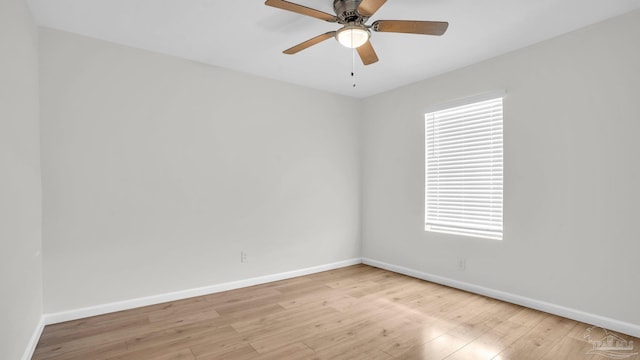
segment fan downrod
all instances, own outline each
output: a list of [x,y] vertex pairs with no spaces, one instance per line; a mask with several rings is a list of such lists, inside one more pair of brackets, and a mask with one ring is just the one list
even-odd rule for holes
[[362,0],[334,0],[333,5],[334,10],[341,23],[358,23],[362,24],[366,22],[367,18],[361,15],[357,10]]

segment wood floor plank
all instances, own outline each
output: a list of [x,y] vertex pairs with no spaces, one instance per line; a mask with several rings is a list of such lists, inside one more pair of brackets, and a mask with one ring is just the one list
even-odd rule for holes
[[32,359],[63,360],[74,360],[81,359],[102,360],[126,353],[127,351],[127,346],[126,341],[118,341],[116,342],[106,342],[87,347],[85,346],[69,351],[61,351],[41,350],[35,353]]
[[91,321],[96,319],[90,318],[85,321],[81,320],[50,325],[45,328],[39,342],[40,346],[54,345],[71,341],[80,338],[85,338],[92,335],[98,335],[115,330],[139,327],[148,324],[149,320],[147,316],[143,314],[136,314],[132,315],[123,313],[119,313],[123,317],[107,316],[100,316],[101,322]]
[[552,350],[552,348],[577,325],[576,321],[547,314],[546,318],[537,325],[526,334],[496,356],[495,359],[503,360],[508,359],[520,359],[524,360],[531,359],[540,359]]
[[544,319],[540,312],[529,309],[516,307],[517,312],[504,321],[500,323],[448,357],[447,360],[460,360],[489,359],[493,358],[527,333],[537,325]]
[[190,346],[213,338],[223,340],[237,336],[237,332],[228,325],[221,325],[204,322],[201,323],[153,332],[127,340],[127,348],[129,352],[152,348],[170,347],[175,348]]
[[217,348],[216,351],[208,352],[201,355],[196,355],[196,360],[217,360],[221,359],[230,360],[251,360],[256,359],[259,355],[250,345],[246,344],[235,348]]
[[[93,317],[45,327],[32,360],[260,360],[291,359],[325,360],[346,359],[388,360],[392,359],[505,360],[603,359],[602,354],[592,353],[594,346],[584,335],[590,325],[364,265],[357,265],[256,286]],[[634,348],[623,353],[628,359],[639,360],[640,340],[620,333],[620,341],[633,341]],[[594,338],[601,339],[609,334],[602,329],[593,329]]]
[[445,334],[423,344],[418,345],[411,348],[407,352],[402,354],[399,358],[410,360],[428,360],[445,359],[448,355],[453,353],[465,346],[467,344],[467,340],[455,337],[455,336]]

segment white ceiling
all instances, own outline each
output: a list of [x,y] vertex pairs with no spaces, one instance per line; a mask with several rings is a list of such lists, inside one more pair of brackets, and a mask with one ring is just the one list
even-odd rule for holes
[[[352,52],[331,39],[294,55],[284,55],[281,51],[314,36],[340,28],[336,24],[266,6],[261,0],[29,0],[32,11],[39,25],[210,64],[243,72],[355,97],[365,97],[456,69],[640,8],[639,0],[389,0],[368,23],[380,19],[433,20],[450,22],[448,32],[440,37],[389,33],[373,33],[371,40],[381,61],[366,67],[356,58],[356,88],[351,85]],[[297,3],[333,14],[332,0],[296,0]]]

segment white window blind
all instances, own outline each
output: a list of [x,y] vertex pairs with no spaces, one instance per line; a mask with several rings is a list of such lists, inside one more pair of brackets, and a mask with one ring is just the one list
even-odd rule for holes
[[502,97],[455,107],[425,114],[426,150],[425,230],[496,239],[502,239],[503,219],[503,102]]

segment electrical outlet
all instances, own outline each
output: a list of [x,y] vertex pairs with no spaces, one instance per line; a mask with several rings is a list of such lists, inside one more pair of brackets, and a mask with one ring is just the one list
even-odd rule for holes
[[245,251],[241,251],[240,255],[240,259],[241,263],[246,263],[247,261],[247,253]]
[[459,258],[458,261],[458,270],[463,271],[467,270],[466,269],[466,258]]

